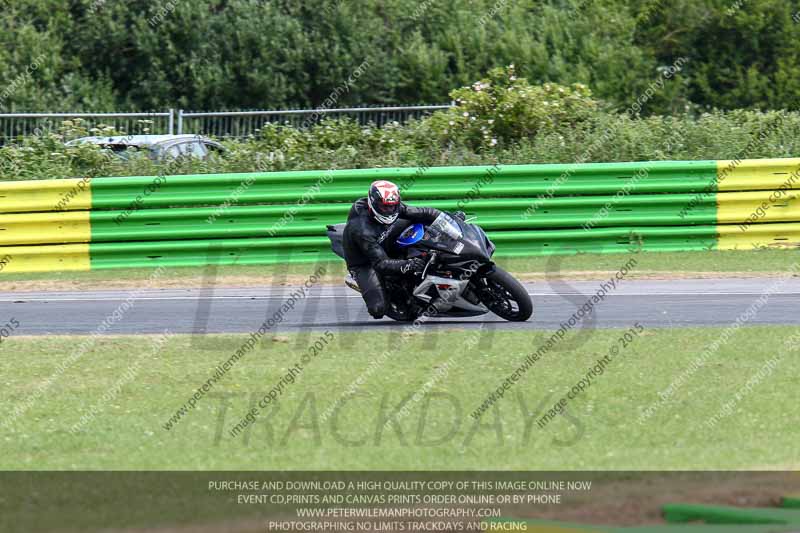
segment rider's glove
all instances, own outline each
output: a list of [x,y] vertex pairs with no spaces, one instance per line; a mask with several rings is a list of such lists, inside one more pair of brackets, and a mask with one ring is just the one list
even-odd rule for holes
[[416,257],[406,261],[404,265],[400,267],[401,274],[412,275],[421,275],[426,265],[426,261],[418,257]]
[[466,215],[464,211],[457,211],[453,213],[453,215],[454,217],[459,219],[463,221],[466,219]]

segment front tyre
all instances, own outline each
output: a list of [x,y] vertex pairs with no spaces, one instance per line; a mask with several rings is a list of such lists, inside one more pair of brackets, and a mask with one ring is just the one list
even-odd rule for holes
[[523,285],[510,274],[496,265],[494,271],[486,275],[480,282],[480,298],[482,303],[494,313],[504,319],[510,321],[519,322],[528,320],[533,312],[532,300]]

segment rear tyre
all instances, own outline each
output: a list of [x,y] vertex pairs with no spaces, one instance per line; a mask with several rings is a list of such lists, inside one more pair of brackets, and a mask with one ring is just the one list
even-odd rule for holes
[[480,294],[482,303],[494,313],[505,320],[519,322],[528,320],[532,316],[533,310],[532,300],[523,285],[510,274],[496,265],[494,271],[486,275],[482,280]]

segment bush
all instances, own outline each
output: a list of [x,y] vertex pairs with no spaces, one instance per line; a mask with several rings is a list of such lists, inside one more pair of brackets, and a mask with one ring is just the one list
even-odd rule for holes
[[781,0],[514,0],[310,0],[298,1],[214,0],[124,1],[97,0],[1,0],[0,17],[0,110],[139,110],[172,108],[207,109],[315,107],[328,102],[331,108],[369,103],[406,104],[443,102],[452,88],[470,83],[492,68],[514,62],[520,75],[537,84],[548,82],[567,86],[578,81],[592,87],[598,97],[626,108],[657,79],[658,70],[682,57],[690,59],[680,78],[647,102],[645,114],[673,113],[687,108],[798,108],[800,101],[800,41],[797,37],[796,2]]
[[[96,176],[156,175],[166,172],[174,174],[419,166],[538,163],[603,162],[647,160],[684,160],[787,157],[800,155],[800,112],[714,111],[695,117],[689,115],[636,117],[613,111],[591,97],[589,90],[581,87],[564,88],[553,84],[529,85],[523,78],[514,79],[513,69],[492,72],[481,84],[480,89],[464,88],[453,92],[460,99],[459,106],[404,125],[390,124],[382,128],[360,125],[350,120],[326,120],[305,130],[286,125],[266,124],[253,138],[222,141],[228,152],[202,161],[189,158],[170,162],[169,167],[149,159],[145,154],[132,154],[127,160],[111,156],[94,145],[65,146],[68,139],[91,134],[119,134],[108,127],[87,131],[80,121],[66,121],[59,130],[23,139],[18,143],[0,148],[0,178],[16,180]],[[773,131],[761,142],[753,142],[762,131]]]
[[504,68],[493,68],[487,77],[473,84],[453,91],[450,95],[457,105],[447,111],[438,113],[430,119],[432,127],[445,142],[463,143],[475,150],[487,149],[499,144],[510,144],[519,140],[534,137],[542,130],[554,131],[578,127],[592,117],[598,108],[598,101],[592,98],[590,89],[581,83],[567,87],[552,83],[531,86],[526,79],[517,76],[514,64]]

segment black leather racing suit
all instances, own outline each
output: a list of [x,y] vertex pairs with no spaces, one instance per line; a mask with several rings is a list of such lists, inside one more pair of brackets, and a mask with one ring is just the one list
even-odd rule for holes
[[[370,214],[366,198],[361,198],[354,203],[348,215],[346,226],[343,233],[343,249],[348,269],[358,284],[369,313],[375,318],[380,318],[385,314],[386,299],[380,275],[403,272],[402,268],[408,264],[407,260],[389,258],[383,246],[383,241],[390,232],[391,225],[384,225],[376,221]],[[437,209],[414,207],[401,203],[398,218],[395,223],[401,220],[431,224],[441,212]]]

